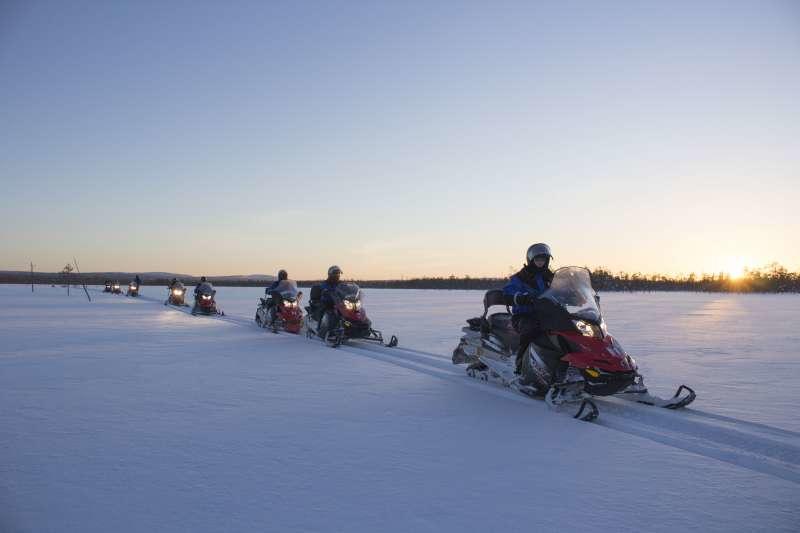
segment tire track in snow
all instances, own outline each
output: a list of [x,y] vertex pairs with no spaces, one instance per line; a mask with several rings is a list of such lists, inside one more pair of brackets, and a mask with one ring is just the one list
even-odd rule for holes
[[[614,398],[596,398],[601,415],[594,423],[604,428],[618,431],[795,483],[800,485],[800,434],[760,423],[747,421],[688,408],[678,411],[673,411],[634,403]],[[533,400],[509,389],[476,381],[458,369],[442,356],[418,350],[369,344],[356,341],[336,348],[351,354],[363,356],[459,384],[476,388],[488,393],[531,405]],[[202,317],[224,321],[240,326],[261,330],[251,319],[233,315]],[[189,307],[164,306],[191,316]],[[153,298],[140,296],[140,300],[163,305],[164,302]],[[309,342],[302,334],[294,338],[299,342]],[[553,410],[542,403],[546,410]]]

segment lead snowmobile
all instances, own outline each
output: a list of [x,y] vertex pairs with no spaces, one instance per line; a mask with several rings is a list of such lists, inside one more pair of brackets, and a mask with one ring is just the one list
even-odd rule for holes
[[[321,286],[312,287],[310,300],[305,321],[307,337],[319,337],[327,344],[334,347],[338,346],[349,339],[372,341],[391,347],[397,346],[398,340],[396,336],[392,335],[388,343],[385,343],[382,333],[372,328],[372,324],[366,313],[362,303],[362,294],[358,285],[351,282],[343,282],[338,284],[331,294],[334,305],[332,312],[325,312],[320,301],[322,295]],[[325,331],[324,335],[320,335],[320,331]]]
[[112,286],[111,290],[112,294],[122,294],[122,290],[121,289],[119,281],[115,281],[112,285]]
[[185,303],[185,297],[186,291],[185,287],[182,282],[177,281],[166,289],[170,292],[168,292],[168,297],[164,304],[165,305],[172,305],[180,307],[188,307],[188,304]]
[[491,290],[484,295],[484,312],[480,317],[469,319],[462,338],[452,357],[454,364],[467,364],[467,375],[481,380],[496,382],[531,396],[542,398],[551,406],[578,405],[574,417],[583,420],[593,420],[600,414],[591,396],[611,396],[670,409],[677,409],[690,404],[697,397],[691,388],[682,384],[672,398],[664,399],[649,394],[635,362],[608,331],[600,309],[599,298],[591,286],[589,270],[579,267],[565,267],[556,271],[550,286],[533,304],[545,334],[532,341],[523,356],[521,374],[515,374],[515,359],[520,337],[513,327],[509,310],[489,314],[489,309],[496,305],[506,305],[503,291]]
[[276,333],[281,330],[297,334],[302,329],[303,321],[303,312],[299,304],[303,293],[298,291],[296,282],[289,280],[282,280],[270,293],[267,298],[260,298],[258,307],[255,316],[255,321],[258,326],[264,328],[269,328]]
[[204,282],[198,286],[195,296],[195,304],[191,311],[192,315],[202,314],[207,315],[219,315],[224,316],[224,312],[217,308],[215,297],[216,291],[210,283]]
[[103,292],[106,293],[111,293],[112,291],[112,284],[110,281],[106,281],[105,283]]

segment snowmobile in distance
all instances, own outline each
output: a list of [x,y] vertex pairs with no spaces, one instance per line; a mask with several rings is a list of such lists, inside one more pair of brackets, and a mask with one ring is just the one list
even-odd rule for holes
[[134,281],[133,281],[129,283],[127,291],[126,296],[137,297],[139,296],[139,285]]
[[260,298],[258,307],[255,316],[255,321],[258,326],[264,328],[269,328],[276,333],[281,330],[296,334],[300,332],[303,324],[303,314],[300,302],[303,293],[298,291],[296,282],[289,280],[282,280],[266,298]]
[[110,281],[106,281],[105,283],[103,292],[107,293],[111,293],[112,291],[112,284]]
[[[306,308],[307,313],[305,322],[307,337],[320,337],[326,344],[335,347],[350,339],[372,341],[391,347],[397,346],[398,340],[396,336],[392,335],[388,343],[385,343],[381,332],[372,328],[372,324],[363,307],[361,290],[357,284],[349,282],[341,282],[331,294],[334,303],[333,312],[325,313],[320,301],[322,295],[321,286],[312,287],[309,304]],[[320,331],[325,331],[324,335],[320,335]]]
[[483,315],[469,320],[463,336],[452,357],[454,364],[467,363],[467,375],[481,380],[499,383],[533,397],[543,398],[550,406],[578,405],[574,417],[583,420],[594,420],[599,414],[597,406],[592,400],[592,396],[611,396],[670,409],[677,409],[690,404],[697,397],[691,388],[681,384],[672,398],[664,399],[649,394],[635,362],[608,331],[600,309],[599,298],[591,286],[589,270],[579,267],[564,267],[555,272],[551,285],[533,304],[545,334],[532,341],[523,356],[521,374],[515,374],[515,359],[520,337],[513,328],[510,312],[487,313],[492,306],[505,305],[502,290],[490,290],[485,294]]
[[216,290],[208,283],[204,282],[199,286],[195,296],[195,304],[191,311],[192,315],[202,314],[207,315],[220,315],[224,316],[224,312],[218,309],[216,303],[215,298]]
[[122,294],[122,292],[120,284],[117,280],[112,284],[112,288],[111,290],[112,294]]
[[189,307],[185,302],[186,287],[180,282],[177,282],[171,286],[167,288],[168,292],[168,297],[164,304],[165,305],[172,305],[182,307]]

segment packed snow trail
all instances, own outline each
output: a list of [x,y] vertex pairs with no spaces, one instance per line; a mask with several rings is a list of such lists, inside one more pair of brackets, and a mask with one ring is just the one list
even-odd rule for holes
[[[695,408],[685,408],[676,412],[637,404],[613,398],[595,398],[602,414],[595,422],[607,428],[633,435],[731,464],[800,484],[800,434],[785,430],[703,412]],[[383,346],[355,340],[333,349],[361,355],[452,382],[474,387],[482,391],[524,403],[540,403],[513,391],[466,377],[463,366],[456,366],[443,356],[419,350]],[[252,320],[232,315],[210,317],[246,327],[261,330]],[[318,339],[306,339],[302,334],[298,336],[281,333],[299,341],[321,343]],[[568,408],[560,411],[571,415],[575,408]],[[191,309],[170,307],[180,311]],[[155,299],[143,298],[155,303]]]

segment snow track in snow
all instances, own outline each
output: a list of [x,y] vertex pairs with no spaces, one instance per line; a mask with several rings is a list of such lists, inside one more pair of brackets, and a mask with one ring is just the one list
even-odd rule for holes
[[[614,398],[596,398],[601,415],[595,423],[601,427],[625,433],[795,483],[800,485],[800,434],[767,425],[688,408],[676,411],[641,405]],[[456,367],[444,356],[419,350],[396,347],[391,348],[366,342],[353,341],[334,349],[384,362],[451,382],[472,387],[511,400],[538,405],[541,410],[552,410],[544,404],[502,387],[476,381],[466,375],[462,366]],[[226,315],[222,316],[198,316],[202,319],[213,319],[260,330],[253,320],[240,316]],[[191,315],[190,307],[163,306],[169,309]],[[139,295],[141,301],[163,305],[163,300]],[[299,342],[319,342],[307,339],[302,335],[289,337]]]

